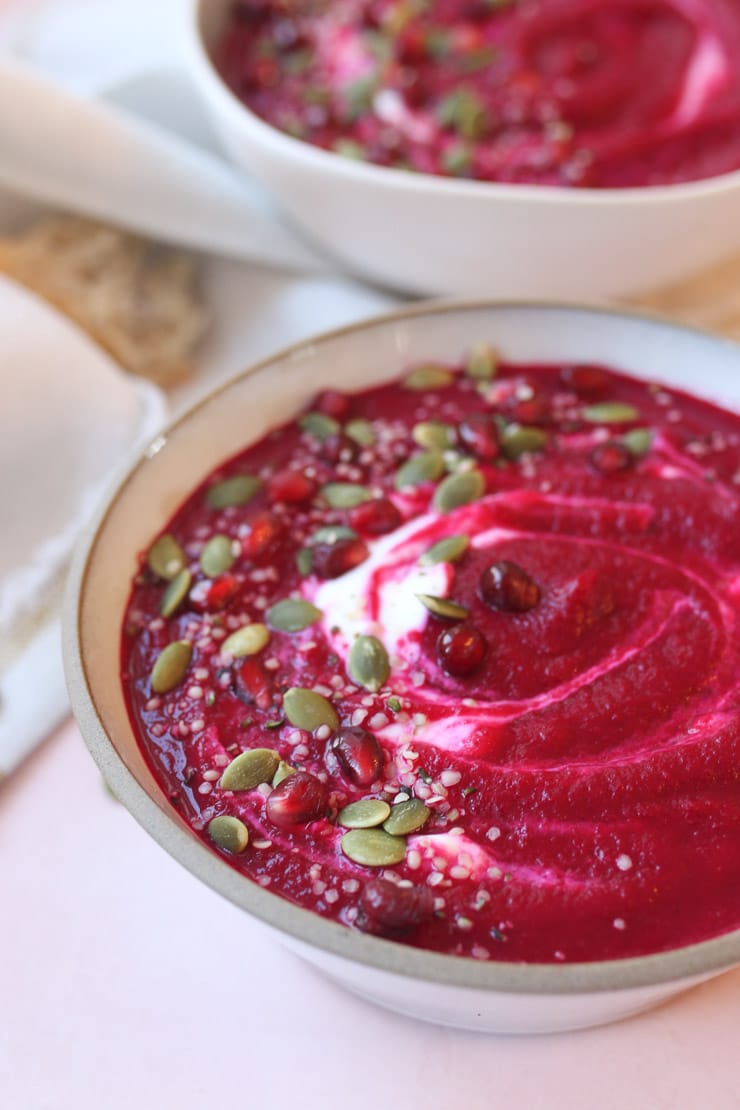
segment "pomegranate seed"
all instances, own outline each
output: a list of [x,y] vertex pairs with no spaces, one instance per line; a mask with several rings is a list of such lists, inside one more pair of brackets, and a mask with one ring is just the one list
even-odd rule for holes
[[337,420],[342,421],[348,417],[350,412],[350,400],[348,396],[338,391],[332,390],[326,390],[319,395],[313,407],[314,411],[319,411]]
[[472,673],[482,662],[487,650],[487,643],[482,633],[475,626],[468,624],[459,624],[442,632],[437,639],[437,648],[439,663],[447,673],[456,676],[463,676]]
[[237,672],[237,696],[248,704],[253,702],[261,709],[265,710],[269,709],[272,703],[272,687],[270,681],[257,660],[248,656],[240,665]]
[[360,451],[360,445],[342,432],[329,435],[320,445],[319,454],[324,460],[331,463],[355,461]]
[[238,581],[231,574],[224,574],[213,580],[206,580],[198,583],[194,586],[189,595],[189,602],[193,609],[201,613],[218,611],[224,608],[236,593],[238,588]]
[[387,879],[373,878],[366,883],[360,896],[359,905],[370,928],[366,931],[403,930],[413,928],[432,917],[434,910],[434,894],[429,888],[416,886],[401,887]]
[[300,503],[309,500],[314,496],[317,486],[315,482],[300,471],[286,468],[274,474],[268,482],[268,490],[272,500],[288,503]]
[[535,395],[528,398],[520,398],[515,391],[502,403],[501,408],[508,418],[514,422],[523,425],[545,425],[551,423],[551,414],[548,402],[545,398]]
[[267,815],[271,822],[279,827],[288,828],[295,825],[306,824],[324,815],[328,805],[328,791],[325,785],[314,776],[306,772],[299,771],[282,780],[269,795],[266,805]]
[[358,539],[344,539],[333,544],[323,543],[315,545],[312,549],[312,570],[319,578],[330,579],[341,576],[360,564],[368,557],[369,552],[365,543]]
[[497,429],[491,416],[481,413],[476,413],[469,416],[460,423],[459,433],[462,443],[478,458],[485,461],[491,461],[497,458],[500,452]]
[[249,531],[246,536],[240,538],[242,552],[248,559],[254,559],[266,553],[280,537],[283,530],[283,525],[280,519],[274,514],[267,510],[256,515],[249,523]]
[[631,468],[633,456],[627,446],[619,441],[612,440],[598,445],[590,452],[589,459],[592,465],[600,474],[611,474]]
[[339,730],[331,742],[331,747],[336,756],[343,774],[350,782],[363,787],[369,786],[379,778],[383,767],[383,751],[378,740],[371,732],[359,727],[346,727]]
[[536,606],[540,602],[541,594],[539,586],[520,566],[507,560],[502,560],[491,565],[480,576],[480,592],[483,599],[489,606],[501,610],[517,612],[525,612]]
[[588,397],[601,396],[609,384],[608,375],[601,369],[591,365],[584,364],[565,367],[562,372],[561,376],[564,382],[577,392]]
[[400,512],[393,502],[386,498],[377,498],[363,503],[352,509],[349,515],[349,521],[352,527],[359,531],[374,535],[384,534],[392,531],[402,523],[402,517]]

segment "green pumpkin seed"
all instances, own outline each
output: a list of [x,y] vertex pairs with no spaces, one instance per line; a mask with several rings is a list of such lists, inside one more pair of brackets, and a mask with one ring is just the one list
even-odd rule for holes
[[155,661],[151,675],[151,688],[153,693],[158,694],[165,693],[175,688],[183,679],[189,666],[192,656],[192,645],[187,639],[172,642],[164,648]]
[[273,777],[271,785],[274,787],[278,786],[284,779],[296,773],[296,768],[281,759]]
[[412,430],[412,437],[418,445],[428,450],[445,451],[455,442],[455,429],[451,426],[438,421],[426,421],[415,424]]
[[410,798],[391,807],[390,816],[383,822],[383,829],[390,834],[404,836],[417,831],[426,823],[432,811],[419,798]]
[[470,377],[480,381],[489,381],[495,378],[498,366],[498,355],[494,348],[484,342],[472,348],[468,356],[465,368],[466,374]]
[[167,618],[173,615],[188,594],[192,581],[192,576],[188,569],[184,568],[170,581],[162,596],[160,604],[160,615]]
[[397,471],[395,477],[395,487],[399,490],[410,487],[414,487],[427,482],[439,480],[445,469],[444,457],[439,453],[434,451],[426,451],[413,456],[404,463]]
[[311,551],[307,548],[301,548],[296,555],[296,565],[299,572],[303,577],[311,575],[313,558]]
[[367,867],[389,867],[400,863],[405,859],[406,843],[403,838],[392,836],[379,827],[369,829],[354,829],[346,833],[341,839],[341,848],[344,855],[354,862]]
[[251,790],[263,783],[271,782],[280,762],[279,754],[270,748],[255,748],[242,753],[233,760],[224,771],[219,784],[222,789],[234,791],[246,791]]
[[227,637],[223,642],[220,649],[223,654],[227,654],[237,658],[256,655],[266,647],[270,639],[270,632],[263,623],[255,622],[243,626]]
[[344,482],[331,482],[321,487],[321,493],[332,509],[350,509],[369,500],[372,496],[371,491],[365,487],[354,483]]
[[239,854],[245,850],[249,841],[249,835],[247,827],[242,821],[235,817],[227,815],[223,815],[214,818],[208,823],[207,830],[210,838],[216,846],[233,854]]
[[634,406],[621,402],[604,402],[584,407],[582,411],[583,419],[593,423],[626,423],[639,419],[639,412]]
[[260,488],[262,483],[258,478],[251,475],[236,475],[236,476],[223,480],[210,487],[206,495],[207,504],[212,508],[219,509],[242,505],[251,500]]
[[320,441],[324,441],[332,435],[338,434],[341,430],[341,426],[336,419],[324,413],[316,411],[312,411],[300,418],[299,423],[301,429]]
[[338,716],[331,702],[323,696],[309,689],[293,687],[285,692],[283,700],[283,709],[289,722],[296,727],[312,733],[318,728],[325,724],[334,732],[339,724]]
[[387,802],[376,798],[366,798],[349,804],[340,811],[337,817],[337,823],[345,828],[354,829],[364,829],[379,826],[388,818],[391,812],[391,807]]
[[427,551],[423,553],[419,560],[420,565],[425,566],[446,562],[456,562],[461,558],[468,548],[470,541],[466,535],[453,535],[445,538],[432,545]]
[[287,598],[276,603],[269,608],[266,614],[266,618],[271,627],[277,630],[292,633],[301,631],[309,627],[322,618],[322,611],[310,603],[302,599]]
[[428,363],[416,367],[407,374],[402,381],[403,387],[410,390],[418,391],[433,390],[447,387],[454,381],[454,374],[448,367],[437,363]]
[[344,539],[354,539],[358,538],[358,533],[353,529],[348,526],[338,525],[326,525],[319,528],[313,533],[307,542],[312,546],[325,543],[332,544]]
[[431,595],[421,594],[416,594],[417,599],[435,616],[455,621],[467,619],[470,615],[469,610],[463,606],[449,599],[442,598]]
[[390,672],[390,664],[388,654],[382,642],[374,636],[362,635],[356,638],[349,652],[347,663],[347,670],[353,682],[373,693],[377,692],[388,679]]
[[230,568],[234,562],[234,557],[232,549],[232,543],[229,537],[225,535],[215,535],[207,542],[200,556],[200,566],[206,576],[210,578],[216,578]]
[[347,436],[363,447],[372,447],[376,441],[375,433],[372,425],[370,421],[363,419],[355,419],[347,422],[344,429]]
[[638,458],[643,456],[648,453],[651,448],[654,437],[654,433],[652,429],[646,428],[637,428],[627,432],[622,436],[622,440],[632,455]]
[[542,429],[510,423],[506,425],[500,432],[500,441],[502,450],[508,459],[515,461],[525,454],[534,453],[543,450],[547,442],[547,435]]
[[186,565],[186,556],[178,542],[169,534],[164,534],[158,538],[148,551],[147,562],[150,569],[159,577],[169,581],[175,578]]
[[472,502],[481,497],[485,490],[485,480],[480,471],[473,469],[464,471],[457,471],[444,479],[435,492],[433,503],[435,509],[445,513]]

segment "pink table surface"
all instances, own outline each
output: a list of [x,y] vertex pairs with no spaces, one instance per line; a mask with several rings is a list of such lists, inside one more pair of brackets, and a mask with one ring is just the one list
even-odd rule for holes
[[2,854],[0,1092],[1,1110],[156,1110],[240,1107],[276,1110],[347,1107],[355,1110],[476,1108],[691,1110],[740,1108],[740,971],[729,973],[649,1013],[620,1024],[580,1033],[529,1038],[493,1037],[440,1028],[398,1016],[344,993],[264,934],[260,926],[205,887],[169,858],[106,792],[73,722],[69,720],[0,790],[0,850]]

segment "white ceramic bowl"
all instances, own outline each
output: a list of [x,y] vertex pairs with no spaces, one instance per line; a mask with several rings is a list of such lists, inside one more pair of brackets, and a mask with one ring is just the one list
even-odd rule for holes
[[232,0],[190,0],[187,19],[189,68],[221,140],[236,165],[267,188],[283,212],[314,243],[335,258],[348,271],[398,290],[426,294],[472,294],[499,297],[590,299],[640,293],[693,273],[740,248],[740,171],[699,182],[654,188],[589,190],[473,182],[410,173],[362,163],[327,152],[283,134],[248,110],[224,84],[208,54],[222,27]]
[[418,307],[325,335],[288,349],[263,362],[209,396],[157,438],[120,483],[79,548],[68,587],[64,641],[68,683],[73,709],[92,753],[115,794],[160,844],[198,877],[277,932],[284,943],[349,988],[380,1003],[426,1019],[479,1030],[511,1032],[552,1031],[598,1024],[633,1013],[740,962],[740,930],[713,940],[658,955],[617,961],[562,965],[488,963],[427,952],[356,932],[295,906],[243,877],[200,841],[164,799],[137,746],[129,722],[119,679],[119,635],[137,555],[201,479],[223,460],[295,414],[316,391],[331,386],[357,390],[397,375],[408,362],[430,357],[455,360],[463,349],[478,341],[493,342],[514,361],[594,360],[677,386],[740,410],[740,349],[732,343],[649,319],[581,308],[523,305],[455,304]]

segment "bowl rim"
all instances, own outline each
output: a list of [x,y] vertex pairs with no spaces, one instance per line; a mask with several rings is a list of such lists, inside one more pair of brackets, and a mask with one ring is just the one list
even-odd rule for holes
[[402,191],[453,197],[463,200],[479,199],[519,204],[537,202],[545,204],[603,208],[612,207],[644,207],[704,199],[740,190],[740,168],[709,177],[666,185],[596,188],[573,188],[557,185],[511,184],[462,179],[426,173],[418,174],[345,157],[289,135],[260,117],[239,99],[226,83],[216,67],[203,35],[202,19],[208,0],[191,0],[187,6],[185,37],[192,69],[218,99],[224,111],[239,125],[245,125],[271,147],[294,159],[302,160],[319,172],[336,173],[345,180]]
[[81,651],[81,617],[87,580],[99,533],[103,532],[110,514],[131,481],[173,433],[186,426],[191,417],[218,397],[273,364],[291,362],[300,367],[300,358],[329,341],[369,329],[385,328],[410,319],[459,312],[494,310],[595,315],[625,323],[640,321],[660,329],[688,335],[734,350],[740,362],[740,343],[695,326],[675,322],[650,312],[570,301],[500,300],[481,298],[446,298],[420,301],[312,335],[273,352],[216,386],[164,426],[147,447],[139,448],[124,465],[78,541],[66,584],[63,612],[62,641],[65,675],[72,709],[86,745],[112,791],[142,827],[173,858],[212,889],[254,917],[299,942],[344,960],[413,980],[487,992],[562,996],[642,988],[709,977],[740,963],[740,927],[707,940],[648,955],[599,961],[555,963],[481,961],[467,957],[447,955],[360,933],[296,905],[247,879],[191,832],[145,791],[118,753],[104,726]]

